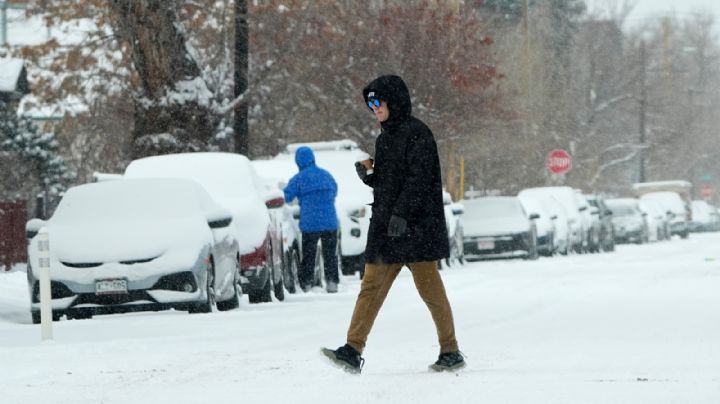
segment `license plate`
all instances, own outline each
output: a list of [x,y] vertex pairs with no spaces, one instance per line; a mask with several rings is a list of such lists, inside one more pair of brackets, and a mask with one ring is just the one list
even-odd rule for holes
[[494,240],[490,239],[488,240],[479,240],[477,244],[478,249],[481,250],[490,250],[495,248],[495,244]]
[[113,294],[125,294],[128,292],[126,279],[107,279],[96,281],[96,295]]

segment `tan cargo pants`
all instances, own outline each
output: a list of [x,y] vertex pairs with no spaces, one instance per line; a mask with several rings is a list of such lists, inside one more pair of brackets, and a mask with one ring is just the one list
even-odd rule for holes
[[[347,343],[359,352],[363,351],[369,334],[380,309],[395,279],[402,268],[404,264],[366,264],[360,291],[356,303],[347,335]],[[429,310],[436,326],[441,353],[452,352],[459,350],[455,335],[453,315],[440,274],[437,268],[437,261],[406,263],[411,271],[416,288]]]

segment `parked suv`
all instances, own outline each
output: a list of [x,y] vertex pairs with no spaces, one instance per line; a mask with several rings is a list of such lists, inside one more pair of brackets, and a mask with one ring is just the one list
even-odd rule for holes
[[175,177],[191,179],[203,186],[217,203],[232,212],[233,218],[231,227],[240,245],[240,265],[242,288],[248,294],[250,303],[270,302],[272,292],[278,300],[284,300],[283,269],[283,249],[280,210],[285,203],[281,191],[271,187],[259,177],[247,158],[239,154],[225,153],[183,153],[142,158],[131,162],[124,172],[124,178],[171,178]]

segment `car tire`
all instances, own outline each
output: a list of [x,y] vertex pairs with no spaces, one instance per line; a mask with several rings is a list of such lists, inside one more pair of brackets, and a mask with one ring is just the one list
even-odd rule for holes
[[341,272],[343,275],[350,276],[361,270],[364,265],[364,254],[353,256],[347,256],[342,258]]
[[279,301],[284,301],[285,297],[285,293],[284,276],[283,272],[280,268],[276,270],[279,271],[280,275],[280,280],[276,282],[274,276],[272,279],[275,298]]
[[188,312],[192,314],[199,313],[210,313],[217,307],[214,283],[215,281],[215,271],[214,262],[211,256],[208,265],[205,285],[206,289],[206,301],[194,304],[189,307]]
[[291,248],[286,257],[286,271],[283,277],[285,288],[289,293],[293,294],[297,293],[297,291],[299,284],[298,278],[299,260],[299,256],[296,248]]
[[239,279],[240,273],[240,260],[237,256],[236,261],[235,278],[233,284],[234,294],[231,298],[221,302],[217,302],[217,307],[219,311],[226,311],[234,309],[239,307],[240,299],[242,295],[242,289],[240,285]]

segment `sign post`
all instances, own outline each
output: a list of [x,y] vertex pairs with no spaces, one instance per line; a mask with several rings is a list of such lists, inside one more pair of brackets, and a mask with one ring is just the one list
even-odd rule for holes
[[49,237],[47,229],[44,227],[38,231],[38,255],[39,273],[40,299],[41,335],[42,341],[53,339],[52,324],[51,290],[50,277],[49,272],[50,268]]
[[558,175],[567,173],[572,167],[572,159],[570,155],[567,151],[560,149],[554,149],[547,154],[546,161],[546,166],[551,173]]

